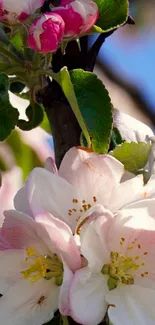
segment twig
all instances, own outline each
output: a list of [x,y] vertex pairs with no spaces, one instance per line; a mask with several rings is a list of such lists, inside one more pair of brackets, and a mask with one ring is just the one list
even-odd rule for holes
[[117,29],[113,30],[112,31],[100,34],[97,39],[94,43],[90,50],[88,51],[87,62],[86,70],[89,71],[93,71],[95,64],[97,56],[100,50],[100,49],[105,41],[106,39],[107,38],[113,34],[116,30]]
[[[117,29],[117,28],[111,31],[100,34],[97,39],[94,43],[90,50],[88,51],[87,62],[86,70],[89,71],[93,71],[98,54],[102,46],[106,39],[107,38],[113,34]],[[128,18],[124,25],[128,24],[130,25],[134,25],[135,23],[134,19],[130,16],[128,16]]]

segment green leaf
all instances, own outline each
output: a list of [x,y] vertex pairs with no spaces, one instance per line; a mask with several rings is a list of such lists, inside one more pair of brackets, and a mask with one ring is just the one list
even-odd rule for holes
[[23,51],[23,42],[22,40],[19,32],[15,33],[12,37],[10,34],[10,39],[9,39],[12,45],[19,51]]
[[112,131],[112,133],[110,141],[110,146],[109,150],[114,150],[116,146],[122,143],[123,141],[123,140],[119,131],[115,126]]
[[0,74],[0,141],[4,141],[11,132],[15,127],[17,123],[19,115],[19,113],[17,109],[15,108],[10,104],[8,92],[9,88],[9,81],[7,76],[3,74]]
[[11,148],[14,154],[14,156],[16,160],[16,164],[22,169],[23,173],[23,178],[25,181],[27,177],[31,171],[34,167],[42,167],[42,164],[39,158],[33,149],[23,142],[18,131],[16,130],[14,130],[11,135],[7,138],[6,142]]
[[149,143],[143,142],[124,142],[124,143],[116,147],[114,151],[108,153],[114,157],[118,160],[123,163],[126,170],[133,173],[136,173],[137,171],[145,166],[148,160],[149,155],[151,148]]
[[98,6],[99,10],[99,18],[96,24],[98,26],[102,29],[102,33],[104,31],[109,31],[118,27],[122,25],[126,22],[128,16],[129,6],[128,0],[94,0]]
[[19,120],[18,121],[17,125],[20,129],[25,130],[27,131],[32,129],[38,126],[43,120],[44,115],[43,112],[42,105],[41,105],[34,103],[28,106],[26,110],[26,114],[29,120],[27,121],[21,119]]
[[[64,93],[75,115],[83,133],[86,139],[88,147],[90,147],[91,143],[87,128],[83,118],[80,111],[76,96],[74,87],[73,87],[70,74],[69,73],[67,67],[63,67],[60,71],[58,77],[57,76],[57,81],[60,85],[61,86]],[[79,71],[84,71],[82,70],[76,70]]]
[[108,150],[111,133],[113,120],[112,115],[112,106],[108,92],[105,88],[103,84],[97,77],[95,74],[81,70],[80,69],[70,71],[71,78],[79,107],[82,115],[91,137],[92,143],[92,149],[99,153],[106,153]]
[[9,45],[9,42],[7,38],[4,30],[2,25],[0,23],[0,41],[6,45]]

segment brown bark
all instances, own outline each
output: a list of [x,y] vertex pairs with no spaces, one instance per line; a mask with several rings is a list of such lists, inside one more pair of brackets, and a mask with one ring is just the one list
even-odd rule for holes
[[65,97],[64,96],[60,87],[56,82],[52,82],[46,90],[43,99],[43,103],[50,123],[53,136],[55,152],[55,158],[57,167],[59,168],[61,162],[65,154],[71,147],[79,145],[79,142],[81,130],[79,126],[72,110]]
[[[80,144],[80,138],[81,130],[76,119],[74,114],[59,85],[54,81],[49,82],[49,86],[45,89],[44,93],[42,96],[41,100],[44,106],[50,123],[54,141],[55,156],[57,167],[59,167],[62,160],[65,154],[71,147],[76,146]],[[87,44],[87,39],[86,37],[81,40],[81,51],[75,41],[68,44],[65,55],[62,55],[60,49],[53,58],[52,65],[54,72],[58,72],[63,66],[67,66],[69,70],[80,68],[85,69],[86,65],[87,53],[88,49]]]

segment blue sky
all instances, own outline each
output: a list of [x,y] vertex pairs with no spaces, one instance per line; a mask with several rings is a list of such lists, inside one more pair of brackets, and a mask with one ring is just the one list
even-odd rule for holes
[[128,79],[133,83],[135,83],[140,90],[145,99],[149,101],[153,111],[155,112],[155,39],[153,31],[146,31],[143,30],[132,37],[127,36],[126,39],[122,35],[121,38],[117,31],[110,37],[107,40],[100,51],[99,58],[102,60],[103,55],[105,60],[113,66],[113,69],[117,71],[117,73],[124,74],[124,77]]

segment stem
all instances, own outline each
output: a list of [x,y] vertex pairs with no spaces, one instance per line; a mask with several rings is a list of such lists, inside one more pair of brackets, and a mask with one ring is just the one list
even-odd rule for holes
[[60,83],[59,73],[54,73],[51,69],[45,70],[43,70],[39,69],[41,70],[36,70],[35,72],[35,76],[44,75],[51,77],[53,79],[59,83]]
[[45,68],[48,69],[50,68],[52,59],[52,52],[51,54],[50,52],[46,54],[45,59]]
[[15,54],[8,51],[2,47],[1,42],[0,45],[0,54],[2,55],[10,61],[12,61],[16,62],[18,66],[21,65],[23,66],[24,62],[23,60],[22,60],[17,56]]
[[68,317],[66,316],[61,315],[61,318],[63,325],[69,325]]
[[22,84],[23,80],[22,80],[18,77],[10,77],[9,79],[10,85],[12,83],[21,82]]

